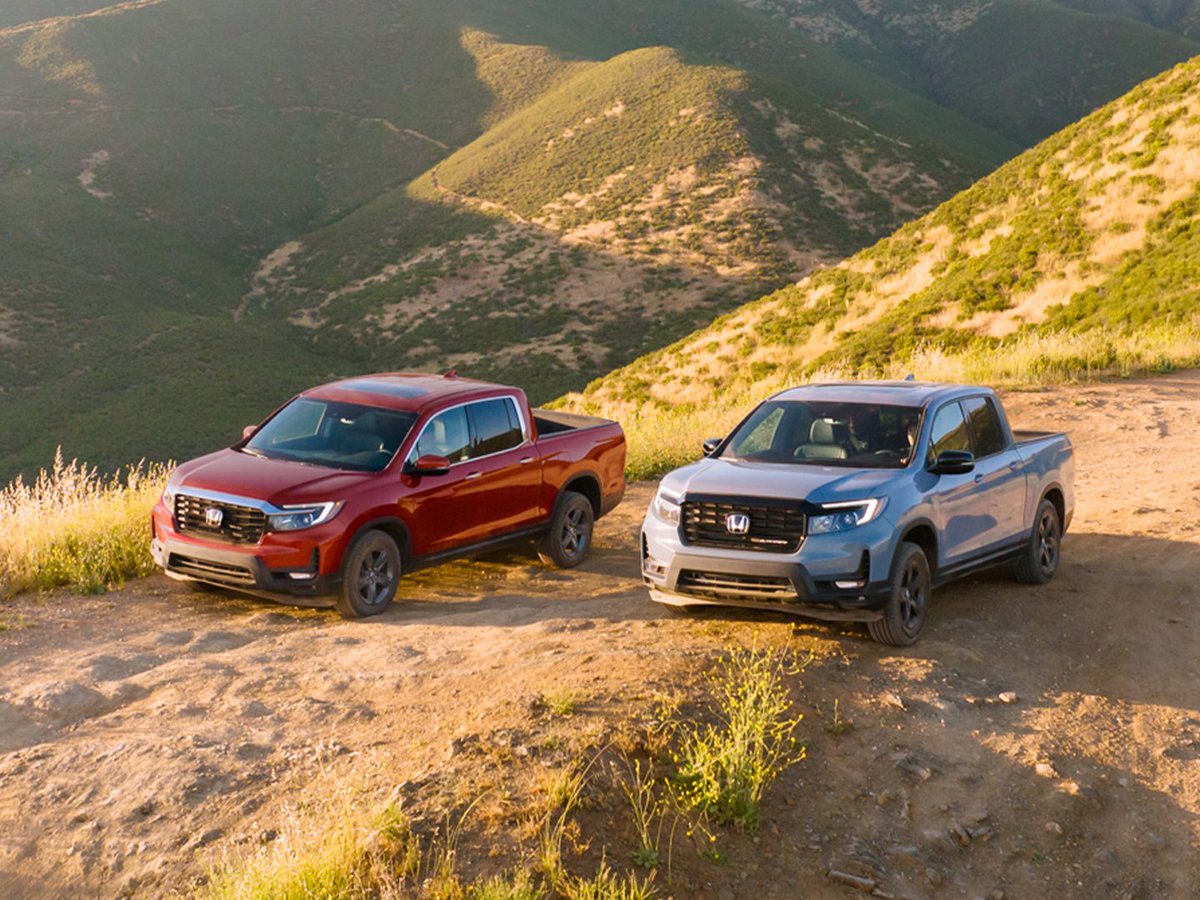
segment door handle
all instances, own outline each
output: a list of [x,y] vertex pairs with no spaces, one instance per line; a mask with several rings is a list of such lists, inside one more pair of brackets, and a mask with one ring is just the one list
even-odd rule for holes
[[1009,463],[1008,467],[1010,470],[1015,472],[1018,468],[1018,463],[1014,461]]
[[535,458],[531,456],[527,456],[529,457],[524,457],[519,460],[519,463],[523,465],[532,462]]
[[469,473],[465,476],[465,480],[472,480],[481,477],[482,472],[477,471]]
[[977,484],[981,483],[984,477],[983,473],[977,473],[974,477],[974,482]]

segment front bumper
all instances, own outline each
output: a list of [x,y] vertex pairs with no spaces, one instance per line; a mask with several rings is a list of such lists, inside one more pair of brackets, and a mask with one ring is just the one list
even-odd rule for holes
[[641,536],[641,567],[643,580],[653,600],[671,606],[724,606],[768,610],[833,621],[873,622],[880,619],[889,594],[887,567],[891,557],[894,527],[883,518],[846,533],[807,537],[796,553],[784,554],[683,545],[677,528],[648,512]]
[[311,566],[297,569],[269,569],[262,559],[242,552],[216,548],[169,538],[164,541],[155,538],[151,544],[151,552],[156,564],[172,577],[197,581],[258,594],[291,596],[297,598],[324,598],[334,596],[341,581],[338,576],[316,574],[315,557]]

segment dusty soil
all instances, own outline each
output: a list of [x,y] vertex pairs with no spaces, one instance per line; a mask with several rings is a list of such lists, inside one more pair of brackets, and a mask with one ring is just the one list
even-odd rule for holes
[[[667,896],[720,898],[854,895],[828,877],[830,868],[872,878],[887,895],[914,897],[1195,897],[1200,886],[1200,373],[1011,395],[1006,400],[1019,426],[1070,430],[1077,449],[1077,513],[1056,581],[1035,589],[989,574],[940,590],[926,635],[915,648],[898,652],[871,643],[861,631],[774,617],[720,612],[677,618],[649,603],[637,579],[636,528],[653,486],[634,485],[625,504],[598,527],[597,552],[579,572],[557,573],[524,552],[449,566],[410,579],[403,602],[375,622],[344,622],[331,612],[298,610],[151,578],[106,596],[25,598],[0,611],[0,897],[158,895],[186,890],[213,862],[270,841],[330,796],[367,805],[398,797],[419,821],[485,796],[465,823],[459,861],[468,870],[508,867],[531,838],[520,826],[541,778],[596,747],[630,746],[657,697],[702,695],[703,675],[724,646],[757,642],[816,654],[794,685],[808,758],[787,771],[767,796],[758,834],[720,833],[720,862],[703,859],[681,835],[656,883]],[[594,871],[605,845],[611,862],[627,866],[632,846],[628,812],[610,791],[597,790],[581,815],[581,851],[567,861],[579,873]],[[571,691],[578,701],[574,715],[554,715],[537,698]]]

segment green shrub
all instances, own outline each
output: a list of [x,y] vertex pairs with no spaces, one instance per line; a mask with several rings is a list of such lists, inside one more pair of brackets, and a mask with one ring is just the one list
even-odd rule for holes
[[682,805],[710,815],[719,823],[736,825],[750,831],[757,827],[760,803],[766,789],[784,769],[805,758],[805,747],[797,741],[794,734],[803,716],[791,714],[793,706],[786,680],[797,671],[786,656],[776,651],[734,650],[722,659],[712,679],[715,695],[717,724],[681,720],[670,723],[678,741],[676,788]]

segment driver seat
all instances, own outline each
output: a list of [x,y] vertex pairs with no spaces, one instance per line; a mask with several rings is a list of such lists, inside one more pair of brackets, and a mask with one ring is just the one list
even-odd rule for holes
[[849,433],[847,424],[832,419],[821,418],[813,421],[810,429],[809,442],[801,445],[796,449],[794,457],[804,459],[847,459],[849,455],[847,448]]

